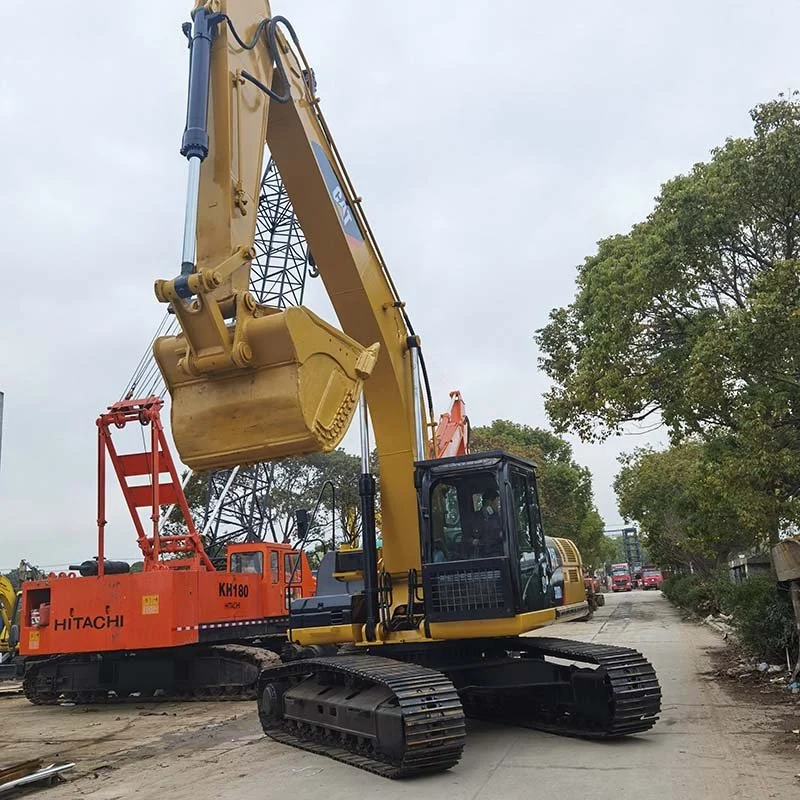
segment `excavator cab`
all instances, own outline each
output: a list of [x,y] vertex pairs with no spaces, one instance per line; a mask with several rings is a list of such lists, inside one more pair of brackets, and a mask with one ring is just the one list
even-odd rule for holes
[[491,619],[552,607],[554,603],[550,581],[552,573],[540,516],[534,464],[500,450],[471,455],[417,462],[415,476],[420,514],[422,573],[427,619],[432,622]]

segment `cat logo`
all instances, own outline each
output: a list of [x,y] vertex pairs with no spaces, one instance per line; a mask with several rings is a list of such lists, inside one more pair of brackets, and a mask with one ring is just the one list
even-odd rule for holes
[[340,184],[337,175],[320,143],[315,141],[312,145],[315,156],[327,189],[332,200],[344,232],[349,238],[358,242],[363,242],[364,240],[360,227],[348,202],[347,197]]
[[332,195],[333,199],[339,206],[342,212],[341,216],[343,226],[346,227],[351,220],[352,222],[352,215],[341,187],[337,185],[333,190]]

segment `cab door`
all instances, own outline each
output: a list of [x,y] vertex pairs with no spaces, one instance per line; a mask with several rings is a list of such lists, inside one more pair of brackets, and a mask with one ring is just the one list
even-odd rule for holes
[[509,470],[508,482],[511,490],[511,517],[513,540],[509,549],[514,555],[516,562],[511,569],[516,569],[519,589],[519,610],[522,612],[538,610],[549,607],[549,579],[544,539],[535,487],[532,483],[532,475],[512,466]]

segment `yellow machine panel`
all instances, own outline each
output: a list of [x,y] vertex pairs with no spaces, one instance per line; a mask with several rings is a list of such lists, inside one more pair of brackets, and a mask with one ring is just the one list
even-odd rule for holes
[[559,537],[551,537],[562,559],[564,604],[568,606],[574,604],[584,602],[586,598],[583,580],[583,568],[581,556],[577,548],[571,540]]

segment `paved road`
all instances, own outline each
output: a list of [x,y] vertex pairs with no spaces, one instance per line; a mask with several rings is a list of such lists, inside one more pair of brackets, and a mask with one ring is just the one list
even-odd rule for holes
[[[637,647],[654,663],[664,689],[663,717],[649,734],[611,743],[595,743],[557,737],[533,731],[473,724],[461,764],[447,773],[410,782],[390,782],[329,760],[270,742],[260,735],[252,708],[241,704],[213,704],[216,716],[211,724],[183,725],[179,706],[175,730],[130,751],[131,739],[95,760],[109,767],[86,776],[87,753],[81,762],[84,776],[47,793],[47,798],[87,796],[99,800],[136,796],[180,800],[203,798],[302,798],[306,800],[363,800],[380,795],[381,800],[425,800],[568,799],[616,796],[618,788],[627,797],[706,800],[741,798],[796,798],[800,782],[793,775],[800,770],[796,754],[776,745],[775,725],[784,709],[734,701],[709,675],[711,651],[722,646],[718,636],[704,627],[682,621],[659,593],[636,593],[608,597],[608,604],[591,622],[562,624],[547,630],[554,635]],[[109,724],[124,725],[117,711],[105,710]]]

